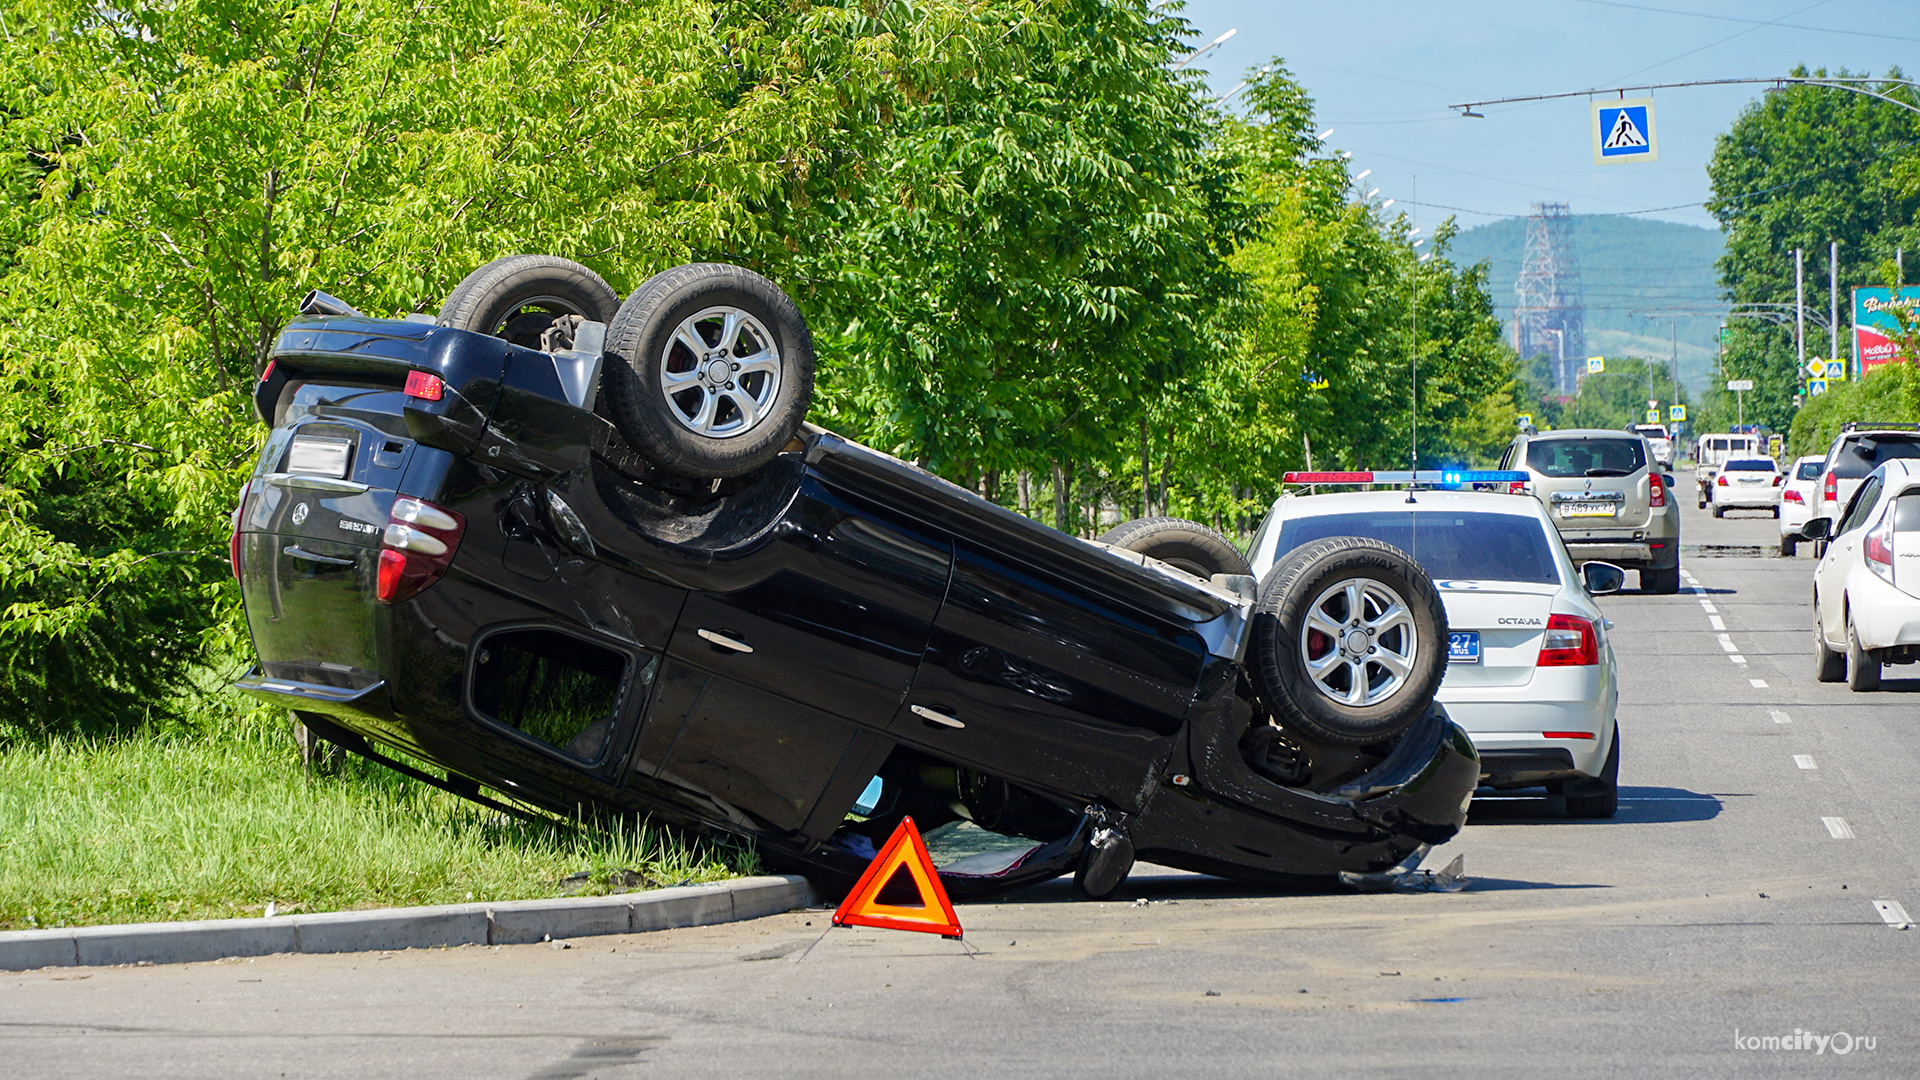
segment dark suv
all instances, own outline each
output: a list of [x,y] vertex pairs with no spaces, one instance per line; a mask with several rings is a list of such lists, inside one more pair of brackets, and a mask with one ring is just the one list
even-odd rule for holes
[[[412,774],[476,799],[481,787],[553,811],[643,814],[753,838],[770,860],[848,883],[904,815],[924,830],[964,820],[1007,843],[941,870],[949,890],[967,896],[1073,871],[1087,894],[1110,894],[1138,854],[1171,865],[1264,881],[1387,869],[1458,831],[1480,768],[1470,742],[1432,700],[1445,666],[1446,614],[1425,574],[1390,546],[1351,538],[1308,546],[1259,591],[1232,545],[1199,524],[1148,520],[1098,545],[1050,529],[886,455],[781,416],[781,395],[810,380],[811,348],[791,303],[765,280],[732,267],[686,267],[651,280],[624,303],[585,286],[586,268],[550,258],[476,296],[455,291],[438,323],[371,319],[320,295],[281,333],[255,399],[271,430],[236,514],[233,555],[260,664],[240,687],[291,709],[313,732],[383,761],[396,749],[444,768]],[[1366,649],[1381,611],[1343,607],[1353,582],[1384,581],[1416,609],[1394,623],[1413,662],[1402,687],[1322,689],[1304,674],[1310,620],[1337,620],[1344,648]]]

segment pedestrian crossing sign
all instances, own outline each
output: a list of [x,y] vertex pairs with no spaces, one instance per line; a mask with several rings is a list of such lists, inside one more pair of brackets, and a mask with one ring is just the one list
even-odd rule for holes
[[1595,164],[1607,164],[1638,160],[1657,161],[1657,148],[1654,126],[1654,102],[1652,98],[1628,99],[1596,100],[1591,103],[1592,136]]
[[1587,370],[1589,374],[1596,374],[1603,373],[1605,369],[1604,356],[1594,356],[1587,359]]
[[1807,386],[1807,391],[1810,396],[1816,396],[1825,392],[1828,388],[1828,382],[1824,379],[1809,379]]
[[1676,404],[1669,407],[1669,422],[1682,422],[1686,420],[1686,406],[1682,404]]
[[1846,361],[1830,360],[1826,362],[1822,377],[1830,381],[1846,379]]

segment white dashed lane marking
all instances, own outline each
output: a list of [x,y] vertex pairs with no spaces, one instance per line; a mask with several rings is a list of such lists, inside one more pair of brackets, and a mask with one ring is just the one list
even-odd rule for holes
[[1798,768],[1804,770],[1816,770],[1818,767],[1814,759],[1811,755],[1801,754],[1793,755],[1793,760]]
[[1777,724],[1788,724],[1793,722],[1787,713],[1777,710],[1770,710],[1770,718]]
[[1700,602],[1703,610],[1710,615],[1717,613],[1717,608],[1710,602],[1703,600]]
[[1842,817],[1822,817],[1822,821],[1834,839],[1854,839],[1855,835],[1846,820]]
[[1718,636],[1719,643],[1725,651],[1730,653],[1739,651],[1733,643],[1729,634],[1723,633]]
[[1757,689],[1763,689],[1768,688],[1768,684],[1765,680],[1759,679],[1749,679],[1751,686]]
[[1709,617],[1709,622],[1712,628],[1717,631],[1724,631],[1726,628],[1722,619],[1717,614]]
[[1873,901],[1874,907],[1882,919],[1889,925],[1899,929],[1907,929],[1912,925],[1912,921],[1902,905],[1898,901],[1882,900]]

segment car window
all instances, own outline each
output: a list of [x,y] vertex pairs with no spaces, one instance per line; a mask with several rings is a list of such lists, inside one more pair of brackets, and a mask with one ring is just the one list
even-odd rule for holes
[[1822,475],[1823,461],[1815,460],[1801,463],[1797,468],[1794,479],[1801,480],[1817,480]]
[[1845,440],[1834,456],[1832,471],[1841,479],[1858,479],[1864,477],[1882,462],[1899,458],[1920,460],[1920,438],[1904,434],[1894,435],[1862,436]]
[[1910,490],[1895,499],[1895,510],[1894,529],[1901,533],[1920,532],[1920,493]]
[[1532,470],[1551,478],[1626,476],[1638,471],[1645,466],[1644,441],[1637,438],[1601,438],[1534,441],[1527,448],[1527,464]]
[[1855,492],[1838,529],[1834,530],[1836,535],[1851,531],[1862,523],[1876,503],[1882,484],[1881,476],[1873,476]]
[[1766,459],[1744,458],[1746,459],[1730,459],[1724,466],[1725,471],[1749,471],[1772,472],[1776,471],[1776,464],[1770,459]]
[[1533,517],[1499,513],[1396,510],[1293,517],[1282,522],[1275,560],[1305,543],[1330,537],[1363,536],[1381,540],[1409,553],[1432,578],[1526,582],[1556,584],[1561,581],[1543,524]]

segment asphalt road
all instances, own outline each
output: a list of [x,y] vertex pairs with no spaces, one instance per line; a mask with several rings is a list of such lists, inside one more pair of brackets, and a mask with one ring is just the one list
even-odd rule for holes
[[[1622,813],[1606,823],[1568,822],[1549,798],[1481,799],[1463,836],[1429,856],[1430,867],[1463,853],[1472,888],[1452,895],[1281,895],[1143,866],[1113,902],[1075,902],[1062,881],[998,902],[961,906],[965,944],[894,931],[829,930],[824,910],[740,924],[547,945],[344,956],[297,956],[155,968],[67,969],[0,975],[0,1076],[559,1078],[790,1076],[1331,1076],[1920,1075],[1920,930],[1895,930],[1874,903],[1890,900],[1919,915],[1920,668],[1889,668],[1883,691],[1868,695],[1813,681],[1809,641],[1810,558],[1708,557],[1712,552],[1772,550],[1774,521],[1746,516],[1717,521],[1688,504],[1682,536],[1695,593],[1605,598],[1622,669]],[[1805,1036],[1806,1049],[1771,1049],[1748,1038]]]

